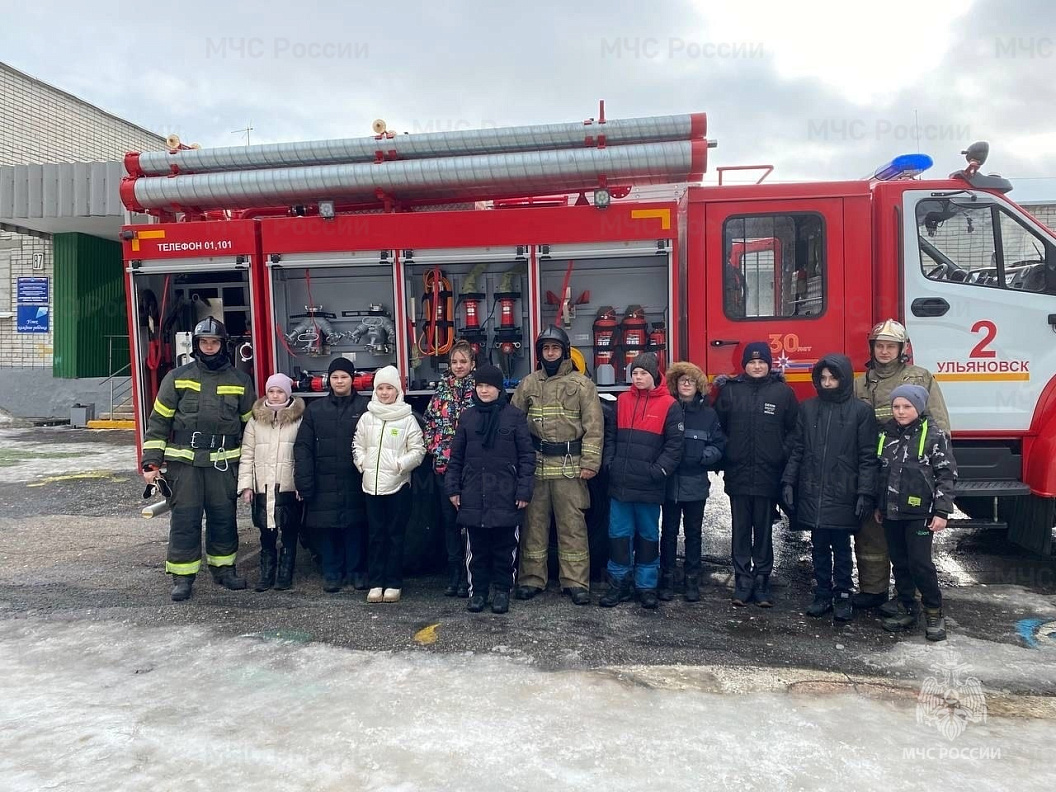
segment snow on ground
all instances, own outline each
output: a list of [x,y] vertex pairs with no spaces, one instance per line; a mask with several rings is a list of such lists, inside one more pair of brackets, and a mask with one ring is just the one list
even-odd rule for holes
[[993,718],[972,722],[951,740],[919,720],[914,698],[900,704],[846,695],[720,694],[653,689],[592,671],[543,672],[526,663],[497,656],[361,652],[260,636],[224,638],[206,628],[141,628],[124,625],[0,620],[0,787],[7,792],[53,789],[76,790],[208,789],[269,790],[581,790],[760,790],[1051,789],[1051,746],[1056,738],[1056,721]]
[[[125,473],[134,473],[136,469],[136,448],[130,443],[125,445],[71,440],[64,442],[37,442],[26,438],[35,430],[19,429],[0,429],[0,483],[28,481],[54,476],[85,474],[114,471]],[[70,438],[76,438],[80,432],[70,432]]]

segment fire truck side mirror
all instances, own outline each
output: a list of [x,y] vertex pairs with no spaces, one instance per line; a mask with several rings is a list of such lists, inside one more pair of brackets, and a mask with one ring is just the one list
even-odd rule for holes
[[989,144],[985,141],[979,141],[972,144],[961,153],[965,156],[968,163],[977,163],[977,167],[981,167],[985,162],[988,156],[989,150]]

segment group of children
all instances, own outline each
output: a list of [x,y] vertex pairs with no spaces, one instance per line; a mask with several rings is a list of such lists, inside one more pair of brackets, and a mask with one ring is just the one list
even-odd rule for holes
[[[685,534],[684,596],[690,602],[699,600],[702,522],[713,470],[721,470],[731,505],[734,605],[772,606],[773,512],[779,501],[800,529],[811,531],[816,589],[807,615],[853,618],[851,537],[869,516],[884,525],[900,602],[884,622],[887,629],[906,629],[917,622],[916,592],[929,616],[927,638],[944,638],[937,576],[931,557],[932,534],[943,529],[951,512],[956,470],[947,435],[927,420],[927,389],[903,384],[891,393],[892,420],[880,428],[870,406],[853,395],[853,367],[845,355],[826,355],[812,369],[817,396],[800,405],[782,375],[773,371],[769,345],[756,341],[746,346],[740,376],[720,379],[713,405],[709,405],[707,377],[687,361],[672,364],[665,379],[654,354],[643,353],[631,364],[631,388],[619,396],[613,421],[607,421],[603,460],[609,475],[610,504],[608,590],[598,604],[609,608],[637,594],[644,608],[673,598],[676,547],[680,526]],[[368,528],[368,602],[399,602],[404,534],[411,507],[410,476],[429,451],[443,494],[452,507],[445,517],[451,575],[447,595],[469,595],[468,611],[482,612],[490,594],[493,612],[506,613],[515,579],[520,525],[533,492],[536,457],[525,414],[505,399],[503,374],[496,366],[468,364],[430,402],[424,434],[404,397],[399,371],[390,366],[375,372],[373,396],[357,423],[349,453],[361,477]],[[286,375],[274,374],[246,429],[238,487],[261,533],[261,590],[291,587],[295,526],[300,494],[293,485],[293,445],[305,407]],[[276,554],[276,536],[281,530],[283,553]]]

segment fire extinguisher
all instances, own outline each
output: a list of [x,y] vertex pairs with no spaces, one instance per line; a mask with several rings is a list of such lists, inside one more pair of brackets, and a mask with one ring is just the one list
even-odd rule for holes
[[629,383],[629,373],[626,371],[637,356],[647,348],[647,338],[648,324],[645,318],[644,309],[639,305],[629,305],[621,324],[621,333],[622,337],[621,346],[624,352],[624,375]]
[[494,346],[500,353],[500,366],[507,380],[513,380],[514,356],[521,347],[522,333],[516,309],[516,302],[522,296],[514,284],[516,270],[510,269],[503,278],[494,296],[496,301],[499,315],[499,322],[494,335]]
[[454,343],[454,325],[452,319],[452,308],[453,294],[451,284],[440,269],[434,267],[423,274],[424,293],[422,299],[421,331],[416,344],[420,353],[425,356],[435,357],[447,354]]
[[603,306],[598,309],[592,328],[594,352],[594,370],[599,384],[615,384],[611,382],[601,383],[602,379],[609,380],[614,378],[614,372],[609,377],[607,370],[604,376],[600,373],[602,365],[612,368],[614,356],[616,351],[619,324],[616,317],[616,310],[611,306]]
[[458,332],[459,337],[470,343],[475,356],[479,357],[486,343],[486,335],[482,328],[480,311],[481,305],[487,296],[480,289],[478,284],[487,267],[486,262],[476,266],[464,280],[460,294],[458,306],[462,308],[463,325]]
[[649,351],[656,353],[659,364],[659,371],[662,376],[666,367],[666,346],[667,336],[666,327],[664,322],[654,322],[649,336]]

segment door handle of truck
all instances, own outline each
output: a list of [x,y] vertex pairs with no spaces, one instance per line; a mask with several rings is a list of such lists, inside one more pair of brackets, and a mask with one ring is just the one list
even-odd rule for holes
[[734,340],[729,340],[715,339],[710,342],[712,347],[733,346],[737,345],[741,342]]
[[911,310],[914,316],[921,317],[939,317],[945,315],[950,309],[950,305],[945,299],[939,298],[917,298],[911,302]]

